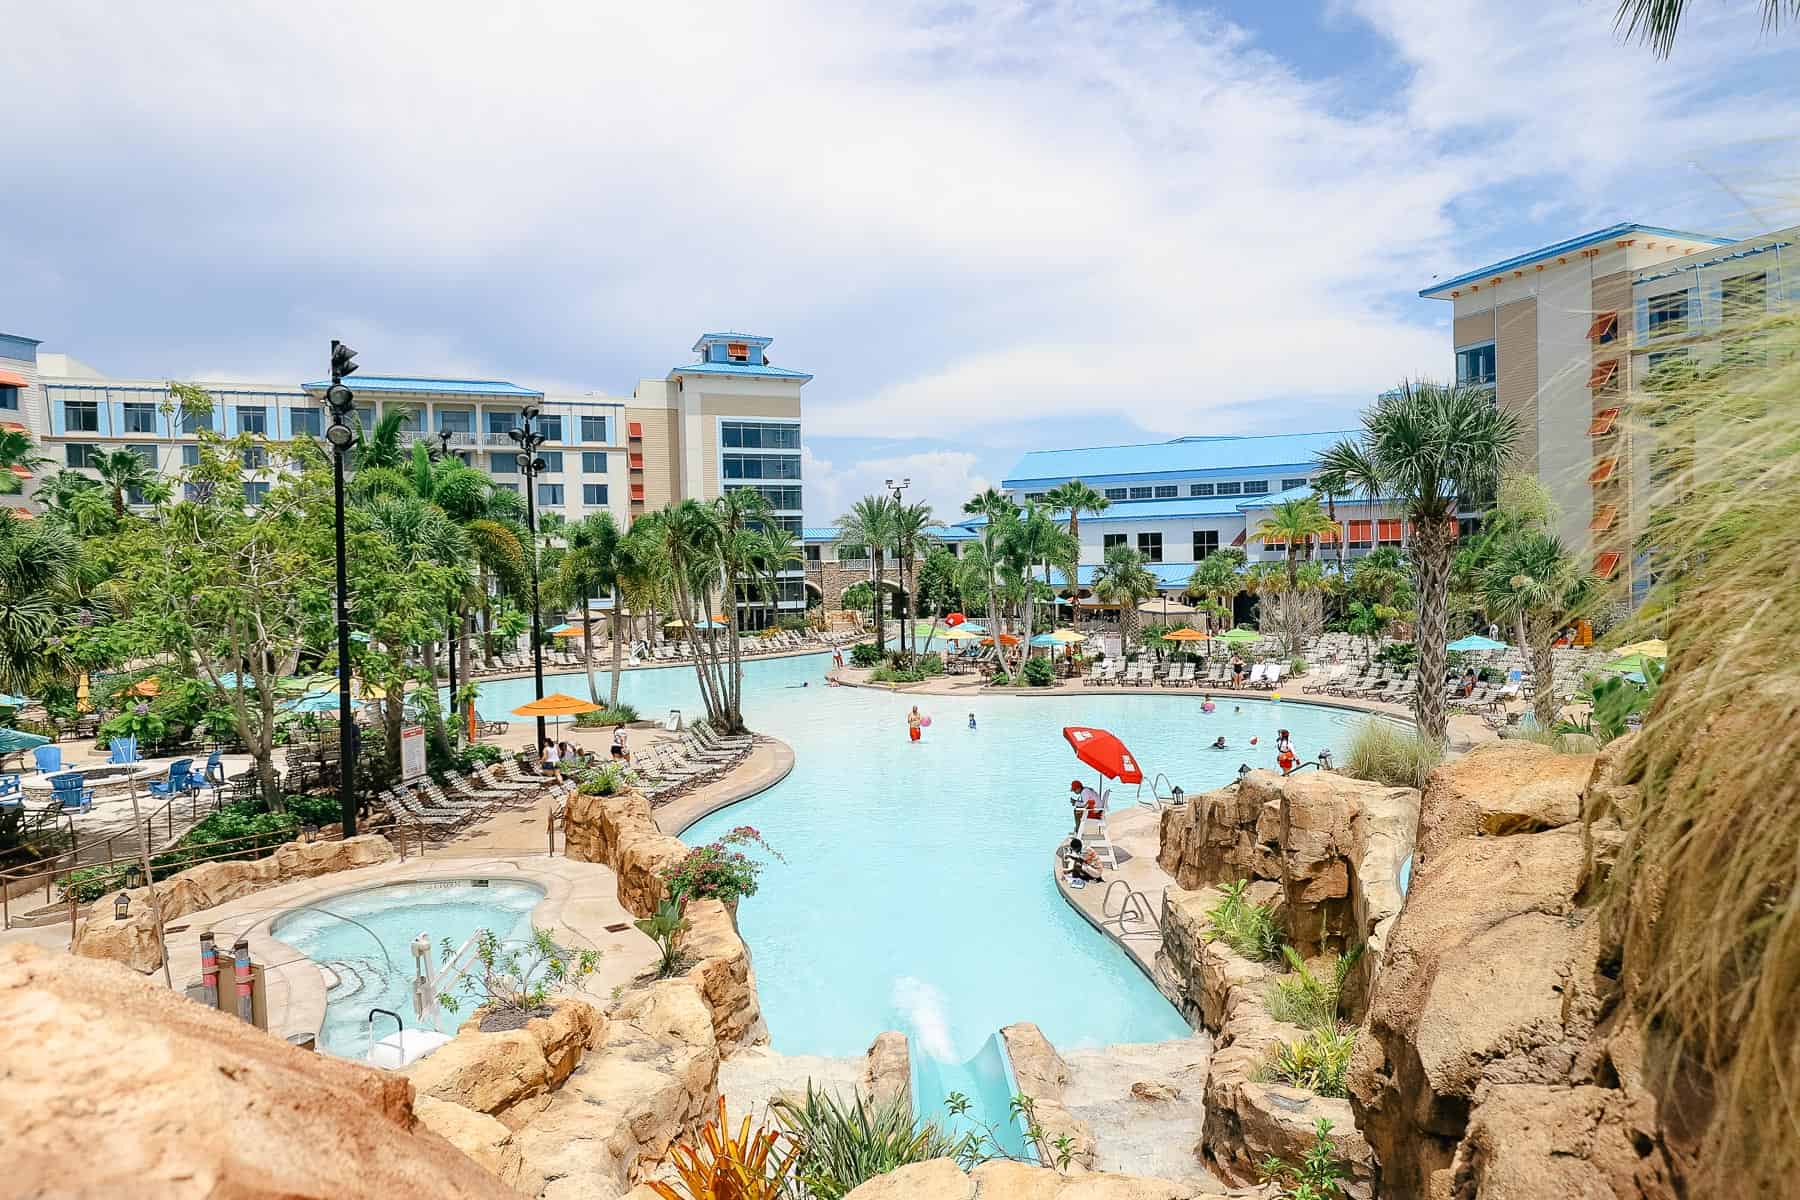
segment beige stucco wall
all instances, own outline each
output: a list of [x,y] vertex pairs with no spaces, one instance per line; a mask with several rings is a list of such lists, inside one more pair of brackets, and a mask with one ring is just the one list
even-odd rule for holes
[[1521,429],[1515,460],[1517,469],[1537,471],[1539,459],[1538,428],[1538,316],[1536,298],[1527,297],[1509,302],[1499,309],[1497,321],[1496,356],[1497,398],[1501,407],[1518,415]]

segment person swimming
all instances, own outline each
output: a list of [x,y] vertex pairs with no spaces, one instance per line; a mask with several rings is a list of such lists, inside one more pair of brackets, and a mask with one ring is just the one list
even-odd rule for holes
[[968,716],[968,722],[967,727],[971,730],[977,730],[977,719],[975,714],[972,711]]
[[1227,742],[1225,736],[1221,736],[1216,739],[1211,748],[1218,750],[1222,750],[1227,748]]

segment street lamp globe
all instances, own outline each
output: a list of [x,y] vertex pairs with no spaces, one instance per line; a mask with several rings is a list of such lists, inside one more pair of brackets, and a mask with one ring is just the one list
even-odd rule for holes
[[340,450],[350,447],[354,439],[353,431],[346,424],[335,422],[327,428],[325,436],[328,442],[334,447]]

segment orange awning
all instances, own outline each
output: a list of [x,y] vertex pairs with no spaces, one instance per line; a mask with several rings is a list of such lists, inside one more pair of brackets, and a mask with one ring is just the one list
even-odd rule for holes
[[1373,524],[1372,520],[1351,520],[1349,524],[1349,540],[1353,542],[1367,542],[1372,540]]
[[0,369],[0,386],[11,387],[23,389],[30,386],[29,381],[15,372]]
[[1597,507],[1593,518],[1589,526],[1590,531],[1597,532],[1603,532],[1611,528],[1620,507],[1616,504],[1604,504]]
[[1598,460],[1589,477],[1589,483],[1595,484],[1604,482],[1612,478],[1617,464],[1617,459],[1613,457],[1605,457]]
[[1590,437],[1598,437],[1607,435],[1611,432],[1620,412],[1619,407],[1609,407],[1596,412],[1587,432]]
[[1598,554],[1595,565],[1595,574],[1602,579],[1610,579],[1616,571],[1622,558],[1620,553],[1611,551]]
[[18,422],[10,421],[0,422],[0,428],[7,431],[24,433],[29,431],[26,426]]
[[1588,330],[1587,341],[1598,341],[1604,338],[1610,338],[1616,331],[1618,320],[1618,314],[1614,312],[1597,313]]
[[1618,359],[1610,359],[1595,365],[1588,380],[1587,386],[1591,389],[1597,389],[1605,386],[1611,381],[1618,367]]

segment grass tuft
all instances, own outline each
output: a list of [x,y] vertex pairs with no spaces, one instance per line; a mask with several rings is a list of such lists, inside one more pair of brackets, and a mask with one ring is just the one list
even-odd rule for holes
[[1361,723],[1354,732],[1343,760],[1343,772],[1353,777],[1389,785],[1423,789],[1426,779],[1443,757],[1442,744],[1416,730],[1384,718],[1370,718]]
[[1223,886],[1221,899],[1208,910],[1209,932],[1212,938],[1223,941],[1235,952],[1247,959],[1258,962],[1280,962],[1283,949],[1283,934],[1275,922],[1273,904],[1253,904],[1246,897],[1248,882],[1240,880]]

